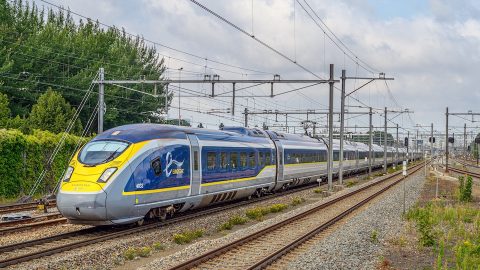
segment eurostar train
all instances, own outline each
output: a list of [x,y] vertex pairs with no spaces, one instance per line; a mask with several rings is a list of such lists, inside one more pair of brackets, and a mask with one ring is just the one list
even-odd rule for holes
[[[98,225],[141,223],[147,218],[155,218],[164,219],[168,215],[213,204],[271,193],[326,178],[327,170],[327,151],[326,140],[253,128],[233,127],[226,127],[222,130],[214,130],[155,124],[135,124],[113,128],[97,136],[76,153],[64,175],[57,196],[57,208],[72,223]],[[344,173],[348,174],[368,169],[368,156],[369,148],[367,144],[346,141],[344,147]],[[383,166],[384,148],[373,144],[372,161],[373,167]],[[396,149],[388,148],[388,164],[404,160],[406,151],[400,148],[396,156]],[[334,172],[338,174],[339,147],[338,141],[334,141]]]

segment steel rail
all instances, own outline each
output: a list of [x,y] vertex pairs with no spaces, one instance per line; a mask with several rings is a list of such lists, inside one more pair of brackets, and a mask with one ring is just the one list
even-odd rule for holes
[[[187,220],[216,213],[250,204],[256,202],[271,199],[276,197],[298,192],[318,186],[318,184],[313,184],[304,186],[267,196],[244,201],[239,201],[233,204],[218,205],[198,212],[192,212],[186,213],[165,221],[149,224],[139,227],[122,229],[120,231],[100,236],[92,239],[84,240],[69,244],[64,245],[46,250],[23,255],[8,259],[0,260],[0,268],[20,263],[55,254],[81,247],[104,241],[144,231],[154,229]],[[85,235],[98,232],[99,228],[89,228],[81,230],[42,238],[0,247],[0,254],[12,250],[36,246],[43,244],[66,239],[77,236]]]
[[[7,259],[0,260],[0,268],[21,263],[70,250],[127,235],[154,229],[190,219],[212,214],[265,200],[271,199],[276,197],[298,192],[312,188],[317,187],[318,183],[313,183],[270,195],[245,201],[239,201],[233,204],[222,204],[196,212],[188,212],[168,220],[138,227],[123,229],[120,231],[104,235],[91,239],[84,240],[44,250]],[[98,232],[98,228],[89,228],[85,229],[42,238],[0,247],[0,254],[9,251],[22,248],[26,248],[36,246],[43,244],[66,239],[77,236],[85,235]],[[365,170],[361,170],[357,174],[362,174]],[[393,174],[398,175],[398,172]]]
[[[336,203],[354,195],[393,178],[401,174],[403,172],[399,171],[391,175],[388,175],[382,179],[373,183],[371,183],[352,192],[343,195],[296,215],[278,223],[274,224],[255,233],[249,235],[210,251],[171,268],[169,270],[179,270],[190,269],[221,255],[233,249],[246,243],[259,238],[266,234],[284,226],[292,222],[317,212]],[[410,171],[416,172],[423,167],[423,163],[420,163],[411,168]],[[403,178],[396,181],[394,184],[398,183],[403,180]],[[258,265],[263,265],[264,262],[259,262]],[[335,220],[332,224],[336,222]]]
[[0,235],[10,234],[10,233],[23,231],[38,227],[42,227],[52,225],[67,223],[68,221],[66,218],[62,217],[58,218],[52,219],[31,223],[25,224],[21,226],[11,227],[1,228],[0,231]]
[[[306,234],[298,238],[283,248],[269,255],[248,269],[263,269],[304,243],[318,234],[324,231],[345,217],[366,204],[383,193],[404,180],[404,177],[392,183],[371,195],[333,218],[317,227]],[[416,172],[422,168],[421,164],[413,168],[412,174]]]
[[[37,207],[38,203],[34,202],[30,202],[32,203],[23,203],[6,205],[0,206],[0,215],[2,214],[13,213],[17,212],[33,210],[37,209]],[[48,207],[52,207],[56,206],[56,202],[52,200],[48,206]]]
[[42,220],[48,220],[62,217],[62,215],[61,214],[57,212],[58,213],[49,213],[42,215],[30,217],[26,219],[22,219],[16,220],[6,221],[0,222],[0,228],[3,227],[13,226],[22,224],[31,223]]

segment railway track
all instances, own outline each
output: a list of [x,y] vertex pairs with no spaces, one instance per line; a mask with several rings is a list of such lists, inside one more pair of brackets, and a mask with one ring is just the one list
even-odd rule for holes
[[[67,251],[105,241],[133,234],[150,230],[195,218],[212,214],[246,205],[280,196],[282,196],[317,187],[319,184],[311,184],[268,196],[217,206],[196,212],[186,213],[165,221],[148,224],[140,227],[132,227],[99,228],[95,227],[33,240],[22,242],[0,247],[0,268],[21,263],[51,255]],[[37,226],[32,224],[25,224],[25,226]]]
[[[325,230],[357,209],[361,207],[384,192],[402,181],[401,171],[373,183],[317,206],[311,209],[242,238],[201,255],[176,266],[170,269],[220,269],[224,268],[235,269],[262,269],[270,265],[301,245],[316,235]],[[409,170],[411,174],[423,168],[423,162],[413,167]]]
[[[5,205],[0,206],[0,215],[25,211],[28,211],[37,209],[37,205],[39,205],[35,202],[30,202],[28,203],[20,203]],[[49,208],[57,206],[56,205],[56,201],[52,200],[54,201],[50,201]]]
[[269,196],[257,198],[246,201],[240,201],[236,203],[217,206],[196,212],[186,213],[165,221],[145,225],[141,227],[119,227],[109,228],[95,227],[38,239],[18,243],[0,247],[0,268],[63,252],[112,239],[154,229],[199,217],[212,214],[257,202],[273,198],[277,196],[281,196],[313,188],[316,185],[309,185],[289,190]]
[[479,178],[480,180],[480,174],[478,173],[473,172],[466,170],[456,168],[452,167],[447,168],[451,171],[462,174],[466,174],[476,178]]
[[[21,220],[1,223],[0,231],[0,235],[10,234],[17,232],[24,231],[35,228],[47,226],[67,223],[68,220],[58,213],[45,217],[43,216],[37,217],[25,220]],[[8,227],[2,225],[8,223]]]

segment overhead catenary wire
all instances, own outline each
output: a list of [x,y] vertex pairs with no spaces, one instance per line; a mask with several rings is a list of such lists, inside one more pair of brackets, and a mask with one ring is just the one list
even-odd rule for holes
[[[35,182],[28,196],[33,196],[38,188],[43,179],[56,156],[62,147],[67,136],[73,127],[81,112],[90,95],[92,90],[94,87],[93,81],[89,87],[80,104],[77,108],[74,114],[62,135],[62,136],[54,149],[47,162],[46,167],[42,171],[42,172]],[[98,77],[98,72],[95,78],[96,80]]]
[[248,36],[265,47],[272,51],[286,60],[296,65],[308,73],[312,75],[317,78],[321,79],[323,78],[316,74],[312,71],[304,66],[285,54],[281,52],[265,42],[260,39],[256,37],[251,33],[249,33],[245,30],[235,24],[217,13],[198,2],[199,1],[193,0],[189,0],[193,3],[203,9],[207,12],[229,25],[235,29]]
[[[303,0],[306,5],[324,27],[321,26],[310,14],[306,9],[300,2],[300,0],[296,0],[298,3],[307,14],[332,42],[338,48],[354,62],[358,64],[365,70],[371,73],[375,73],[373,71],[379,72],[378,70],[372,67],[367,63],[360,58],[340,39],[328,26],[320,17],[317,13],[308,2],[307,0]],[[334,38],[327,34],[327,31],[331,33]],[[348,55],[346,51],[350,52]],[[337,41],[333,40],[336,39]],[[364,63],[362,64],[359,63]]]
[[[197,55],[193,53],[178,49],[159,42],[155,41],[142,37],[142,40],[161,47],[186,55],[199,59],[205,60],[206,59],[211,62],[221,65],[242,70],[251,71],[251,72],[267,74],[273,75],[272,73],[264,71],[254,70],[256,69],[247,68],[226,63],[220,61]],[[65,12],[67,12],[88,20],[92,20],[91,18],[86,16],[79,13],[55,4],[45,0],[39,0],[42,2]],[[108,28],[115,28],[112,26],[102,22],[97,19],[98,24]],[[125,31],[125,35],[126,34],[132,37],[136,37],[138,36]]]

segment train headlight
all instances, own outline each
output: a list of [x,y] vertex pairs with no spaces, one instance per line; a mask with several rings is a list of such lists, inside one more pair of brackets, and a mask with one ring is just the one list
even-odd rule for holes
[[97,182],[104,183],[108,181],[109,179],[114,173],[117,169],[118,168],[113,167],[111,168],[106,169],[97,181]]
[[70,179],[72,175],[74,168],[69,166],[66,171],[64,175],[63,182],[68,182]]

